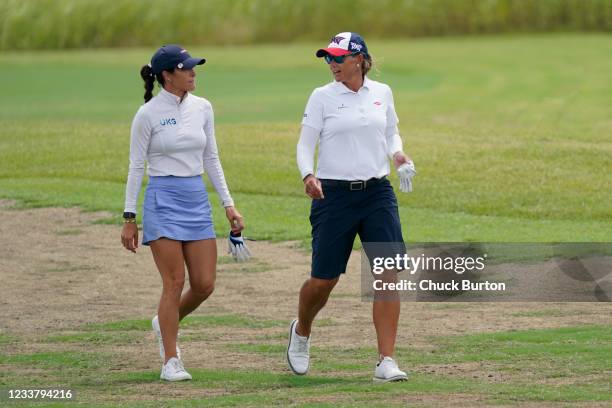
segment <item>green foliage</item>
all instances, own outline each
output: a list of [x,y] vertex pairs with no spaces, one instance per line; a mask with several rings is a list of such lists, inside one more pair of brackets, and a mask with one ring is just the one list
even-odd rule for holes
[[325,40],[338,31],[351,29],[360,32],[368,38],[519,32],[570,31],[609,31],[612,27],[612,3],[607,0],[425,0],[379,0],[375,2],[368,0],[220,0],[168,2],[164,0],[118,0],[110,2],[103,0],[3,0],[0,4],[0,49],[55,49],[145,45],[152,46],[164,43],[208,44],[225,45],[298,41],[309,40]]

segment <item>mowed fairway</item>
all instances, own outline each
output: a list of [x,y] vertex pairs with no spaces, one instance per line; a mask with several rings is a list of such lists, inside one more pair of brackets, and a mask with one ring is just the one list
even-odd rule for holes
[[[608,76],[612,69],[612,47],[608,36],[546,36],[385,42],[371,41],[370,47],[378,62],[379,76],[371,76],[392,85],[406,151],[414,157],[418,172],[414,194],[400,196],[401,214],[408,241],[610,241],[612,237],[612,191],[609,178],[612,168],[612,125],[609,108],[612,104],[612,86]],[[129,122],[142,100],[142,82],[137,71],[149,59],[152,50],[108,50],[100,51],[0,53],[0,74],[3,90],[0,96],[0,153],[0,197],[17,198],[31,205],[60,205],[121,212],[129,141]],[[216,111],[217,137],[227,177],[238,206],[247,218],[251,237],[276,240],[307,240],[309,202],[304,198],[294,155],[303,109],[310,92],[330,79],[326,65],[313,56],[318,44],[283,46],[240,47],[219,49],[190,47],[191,53],[208,57],[208,63],[198,70],[198,94],[210,99]]]
[[[142,84],[138,72],[154,50],[130,49],[0,54],[0,200],[0,217],[0,313],[0,387],[71,387],[77,391],[76,403],[86,406],[243,406],[280,405],[335,406],[607,406],[612,398],[610,387],[612,342],[610,303],[504,304],[404,303],[396,356],[412,378],[407,383],[378,386],[370,384],[376,354],[370,304],[359,299],[359,261],[356,256],[317,324],[313,337],[313,365],[309,376],[295,378],[286,368],[284,353],[287,324],[295,315],[299,285],[309,274],[309,201],[303,194],[294,154],[304,105],[312,89],[330,80],[326,65],[313,56],[320,44],[219,48],[187,47],[193,55],[204,55],[209,62],[199,69],[197,94],[207,97],[215,107],[218,141],[227,179],[239,209],[245,216],[255,256],[249,264],[239,265],[221,255],[216,294],[182,325],[180,341],[193,382],[177,384],[160,384],[158,352],[149,324],[162,288],[148,248],[133,255],[119,248],[119,227],[127,169],[130,120],[142,101]],[[612,241],[612,115],[612,42],[605,35],[554,35],[368,42],[381,70],[371,76],[389,84],[393,89],[406,151],[414,158],[418,172],[412,195],[398,195],[405,239],[415,241]],[[227,229],[217,198],[213,195],[217,233],[223,237]],[[90,212],[49,207],[78,207]],[[60,402],[35,406],[71,406]],[[225,242],[219,241],[219,252],[224,255]]]

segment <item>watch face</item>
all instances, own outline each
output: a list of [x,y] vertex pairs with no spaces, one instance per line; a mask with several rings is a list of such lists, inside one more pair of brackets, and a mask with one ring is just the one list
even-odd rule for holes
[[124,212],[123,214],[123,218],[127,219],[134,218],[137,216],[133,213],[129,212]]

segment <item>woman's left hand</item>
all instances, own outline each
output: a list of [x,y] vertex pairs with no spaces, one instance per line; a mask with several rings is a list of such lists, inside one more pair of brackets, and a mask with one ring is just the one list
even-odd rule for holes
[[409,193],[413,191],[412,179],[417,173],[414,164],[410,158],[404,153],[400,151],[395,153],[393,157],[394,164],[395,164],[400,181],[400,191],[405,193]]
[[226,207],[226,216],[229,221],[231,230],[234,234],[242,231],[245,227],[244,223],[243,218],[239,212],[233,207]]
[[402,164],[413,161],[403,152],[401,151],[397,151],[393,156],[393,162],[396,169],[400,167]]

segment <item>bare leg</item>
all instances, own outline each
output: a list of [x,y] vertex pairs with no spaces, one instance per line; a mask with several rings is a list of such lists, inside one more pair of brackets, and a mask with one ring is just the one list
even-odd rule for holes
[[315,278],[311,278],[305,281],[300,291],[298,317],[298,323],[296,329],[297,334],[301,336],[310,336],[313,321],[318,312],[323,308],[327,301],[332,290],[340,278],[330,280]]
[[[400,304],[399,297],[395,291],[376,291],[373,303],[373,319],[376,331],[379,355],[379,357],[387,356],[392,357],[394,353],[400,310]],[[397,273],[394,271],[389,271],[384,273],[383,278],[384,282],[396,282]]]
[[190,288],[181,296],[179,311],[179,321],[196,309],[199,305],[211,295],[214,289],[216,274],[217,248],[215,239],[202,240],[183,243],[183,252],[189,275]]
[[173,357],[177,357],[176,352],[176,341],[178,332],[179,312],[180,299],[184,284],[185,277],[184,262],[182,247],[182,243],[178,241],[162,238],[151,243],[151,248],[155,262],[162,278],[163,288],[158,309],[158,316],[165,352],[165,359],[164,363]]

